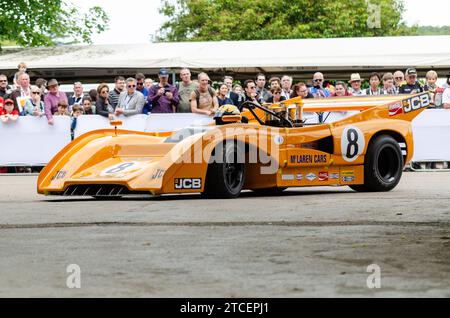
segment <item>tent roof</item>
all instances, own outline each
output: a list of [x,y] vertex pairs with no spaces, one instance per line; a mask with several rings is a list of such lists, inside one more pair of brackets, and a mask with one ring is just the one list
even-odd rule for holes
[[338,38],[334,39],[268,40],[256,41],[189,42],[110,45],[70,46],[61,46],[50,48],[35,48],[3,53],[0,57],[0,70],[14,71],[19,62],[25,61],[31,70],[104,70],[109,69],[140,70],[155,74],[160,67],[175,69],[186,67],[196,70],[223,71],[241,73],[254,73],[260,71],[271,73],[283,72],[298,73],[320,70],[341,71],[347,72],[380,69],[404,68],[413,66],[423,70],[430,69],[450,69],[450,36],[415,36],[411,37]]

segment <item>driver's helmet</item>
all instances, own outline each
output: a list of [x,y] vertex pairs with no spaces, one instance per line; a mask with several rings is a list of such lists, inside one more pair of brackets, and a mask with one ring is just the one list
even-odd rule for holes
[[223,124],[223,121],[221,120],[222,116],[231,115],[240,115],[240,112],[238,108],[234,105],[230,104],[226,104],[218,108],[213,118],[215,119],[217,125],[218,124]]

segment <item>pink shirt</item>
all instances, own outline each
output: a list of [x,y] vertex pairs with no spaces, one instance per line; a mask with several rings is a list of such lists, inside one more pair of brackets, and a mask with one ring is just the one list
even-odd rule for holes
[[54,113],[58,112],[58,104],[60,101],[64,101],[68,104],[68,99],[66,94],[63,92],[58,92],[56,95],[49,93],[45,96],[44,100],[45,108],[45,114],[48,120],[52,119]]

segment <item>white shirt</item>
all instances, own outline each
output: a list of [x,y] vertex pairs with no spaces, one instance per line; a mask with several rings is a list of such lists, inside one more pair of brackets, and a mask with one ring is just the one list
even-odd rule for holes
[[352,95],[357,96],[362,96],[366,95],[366,94],[365,90],[361,90],[361,88],[359,91],[355,91],[353,88],[350,88],[349,91]]
[[443,93],[442,100],[443,104],[450,104],[450,87],[447,87]]

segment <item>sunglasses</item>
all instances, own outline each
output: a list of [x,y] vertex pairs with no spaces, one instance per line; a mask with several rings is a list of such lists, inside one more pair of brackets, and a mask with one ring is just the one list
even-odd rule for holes
[[143,83],[139,83],[138,81],[137,85],[139,86],[143,86],[145,84]]
[[101,94],[109,93],[109,91],[102,91]]
[[40,95],[40,92],[32,92],[32,94],[35,94]]
[[251,86],[253,87],[249,87],[249,89],[256,89],[256,86]]
[[314,79],[314,82],[321,82],[324,80],[322,79]]
[[276,92],[273,94],[278,95],[282,94],[280,93],[282,92]]
[[134,88],[137,86],[135,85],[129,85],[126,87],[130,88]]

